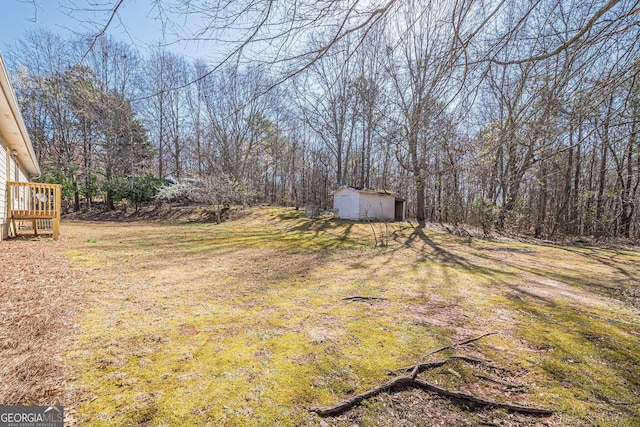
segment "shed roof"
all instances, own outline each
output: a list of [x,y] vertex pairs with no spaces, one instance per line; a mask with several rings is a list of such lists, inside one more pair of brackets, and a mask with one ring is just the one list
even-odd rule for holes
[[388,190],[378,189],[370,189],[363,187],[345,186],[341,186],[335,190],[330,193],[330,195],[334,195],[338,192],[342,190],[346,189],[354,191],[361,193],[382,195],[387,196],[393,196],[396,201],[404,201],[404,199],[400,197],[395,193]]

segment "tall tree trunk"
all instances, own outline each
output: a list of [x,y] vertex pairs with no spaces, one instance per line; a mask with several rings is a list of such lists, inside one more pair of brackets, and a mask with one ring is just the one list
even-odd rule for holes
[[[163,92],[162,91],[159,96],[159,130],[158,153],[158,175],[160,178],[164,177],[163,152],[164,126],[164,116],[163,97]],[[162,76],[162,69],[161,74]]]
[[605,232],[605,228],[602,223],[604,219],[602,219],[604,203],[604,192],[606,184],[606,173],[607,155],[608,151],[607,147],[608,143],[608,123],[605,126],[605,137],[602,141],[600,156],[599,176],[598,181],[598,189],[596,201],[595,228],[597,234],[600,235]]
[[339,140],[336,147],[337,148],[336,157],[336,181],[337,187],[341,187],[344,183],[343,178],[343,165],[342,160],[343,162],[342,153],[342,144]]
[[114,211],[115,207],[113,199],[113,192],[110,188],[106,193],[105,204],[105,210],[110,211]]
[[74,211],[76,212],[80,211],[80,193],[78,187],[77,182],[73,181],[74,205]]
[[637,123],[635,120],[632,124],[626,156],[626,176],[622,180],[623,189],[621,196],[621,205],[620,228],[624,237],[629,238],[631,234],[631,224],[635,208],[634,199],[632,196],[632,189],[634,172],[633,169],[633,163],[634,149],[636,145],[636,133]]
[[539,203],[537,219],[534,232],[534,238],[541,238],[544,228],[544,224],[546,220],[547,207],[547,203],[548,181],[547,166],[545,161],[542,161],[540,167],[541,175],[541,187],[540,189],[541,195]]
[[572,226],[572,230],[574,234],[583,234],[583,222],[579,214],[580,204],[580,189],[581,164],[582,160],[581,155],[581,149],[582,127],[578,128],[578,143],[576,147],[575,162],[575,169],[573,181],[573,190],[572,205],[570,219]]

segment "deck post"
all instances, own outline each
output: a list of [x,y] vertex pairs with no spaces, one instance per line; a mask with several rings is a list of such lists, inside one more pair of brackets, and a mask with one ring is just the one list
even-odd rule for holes
[[55,215],[52,221],[53,233],[53,240],[58,240],[59,236],[60,221],[61,211],[61,198],[62,188],[60,184],[55,190]]
[[[11,234],[11,225],[13,224],[12,215],[12,203],[11,196],[12,194],[10,182],[7,182],[6,187],[6,222],[5,227],[6,225],[6,234],[9,238]],[[14,228],[15,230],[15,225]]]
[[5,209],[6,207],[6,222],[1,226],[5,229],[0,230],[0,240],[2,240],[3,236],[10,237],[11,227],[11,203],[10,186],[7,181],[6,188],[6,201],[5,199],[6,204]]

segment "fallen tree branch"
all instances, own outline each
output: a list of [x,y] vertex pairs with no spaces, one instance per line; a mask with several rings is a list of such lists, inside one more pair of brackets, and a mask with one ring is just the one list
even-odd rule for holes
[[[467,356],[452,356],[446,359],[438,361],[427,362],[423,362],[408,366],[404,367],[398,368],[392,371],[388,371],[391,375],[396,375],[400,372],[413,372],[415,369],[418,374],[426,370],[440,367],[452,360],[460,360],[466,362],[470,364],[486,364],[487,361],[479,359],[472,358]],[[493,365],[487,365],[488,367],[496,369],[497,367]]]
[[553,411],[543,408],[533,407],[514,404],[491,401],[474,395],[458,391],[450,390],[434,385],[420,379],[415,379],[413,382],[418,386],[426,390],[440,395],[465,400],[479,405],[505,409],[516,412],[528,414],[548,415],[552,415]]
[[[497,334],[497,332],[490,332],[477,337],[460,342],[456,343],[446,346],[440,348],[432,351],[426,354],[422,358],[424,359],[429,356],[448,349],[451,349],[455,347],[471,343],[487,336]],[[416,364],[413,369],[411,373],[411,378],[415,380],[420,370],[420,364]]]
[[508,389],[521,389],[525,388],[525,385],[519,384],[514,384],[510,383],[483,375],[478,374],[474,374],[475,377],[500,385]]
[[461,360],[470,364],[485,364],[492,368],[496,367],[492,365],[488,365],[488,362],[490,362],[490,360],[486,360],[478,359],[467,356],[452,356],[448,358],[451,360]]
[[309,408],[308,410],[324,417],[340,414],[358,404],[364,400],[374,397],[394,387],[407,386],[411,385],[414,380],[409,376],[398,376],[366,392],[356,395],[351,398],[330,406],[319,408]]
[[[509,403],[503,403],[489,400],[464,392],[443,388],[416,377],[419,373],[425,370],[440,367],[452,360],[461,360],[468,363],[475,364],[486,363],[486,361],[464,356],[453,356],[444,360],[438,361],[417,363],[413,365],[395,370],[409,372],[411,374],[397,376],[374,388],[330,406],[309,408],[308,410],[324,417],[338,415],[350,409],[363,401],[395,388],[406,388],[410,387],[423,389],[428,392],[454,399],[464,400],[482,406],[500,408],[525,414],[550,415],[554,412],[544,408],[533,407]],[[449,345],[427,353],[424,357],[458,346],[470,343],[490,335],[496,334],[496,332],[491,332],[471,339]],[[394,371],[389,371],[394,374]]]
[[446,346],[440,348],[427,353],[422,357],[423,359],[429,356],[443,351],[449,349],[463,345],[465,345],[481,339],[488,336],[497,334],[497,332],[489,332],[474,338],[473,338],[463,341]]
[[425,362],[416,364],[409,366],[398,368],[393,371],[389,371],[389,374],[396,375],[400,372],[414,372],[415,369],[418,374],[429,369],[432,369],[440,367],[444,365],[451,360],[449,358],[444,360],[429,362]]
[[515,404],[491,401],[474,395],[458,391],[446,389],[432,384],[424,380],[407,376],[398,376],[372,389],[331,406],[314,408],[309,408],[309,411],[324,417],[338,415],[355,406],[364,400],[374,397],[393,388],[408,387],[413,387],[420,388],[429,392],[443,396],[468,401],[478,405],[490,407],[501,408],[516,412],[527,414],[550,415],[554,412],[544,408],[533,407]]
[[387,300],[387,298],[379,297],[366,296],[362,296],[356,295],[357,296],[345,297],[341,299],[343,300],[360,301],[379,300]]

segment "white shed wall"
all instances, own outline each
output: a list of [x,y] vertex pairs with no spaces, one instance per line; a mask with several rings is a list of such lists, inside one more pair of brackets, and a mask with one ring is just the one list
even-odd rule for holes
[[344,189],[334,194],[334,209],[338,210],[338,218],[347,219],[355,220],[359,219],[359,193],[348,189]]
[[360,200],[359,213],[361,219],[389,220],[393,220],[395,215],[395,196],[385,196],[377,194],[360,193]]
[[353,220],[364,220],[368,219],[375,220],[395,220],[395,196],[373,193],[363,192],[348,188],[344,188],[334,192],[334,208],[337,212],[337,218]]

